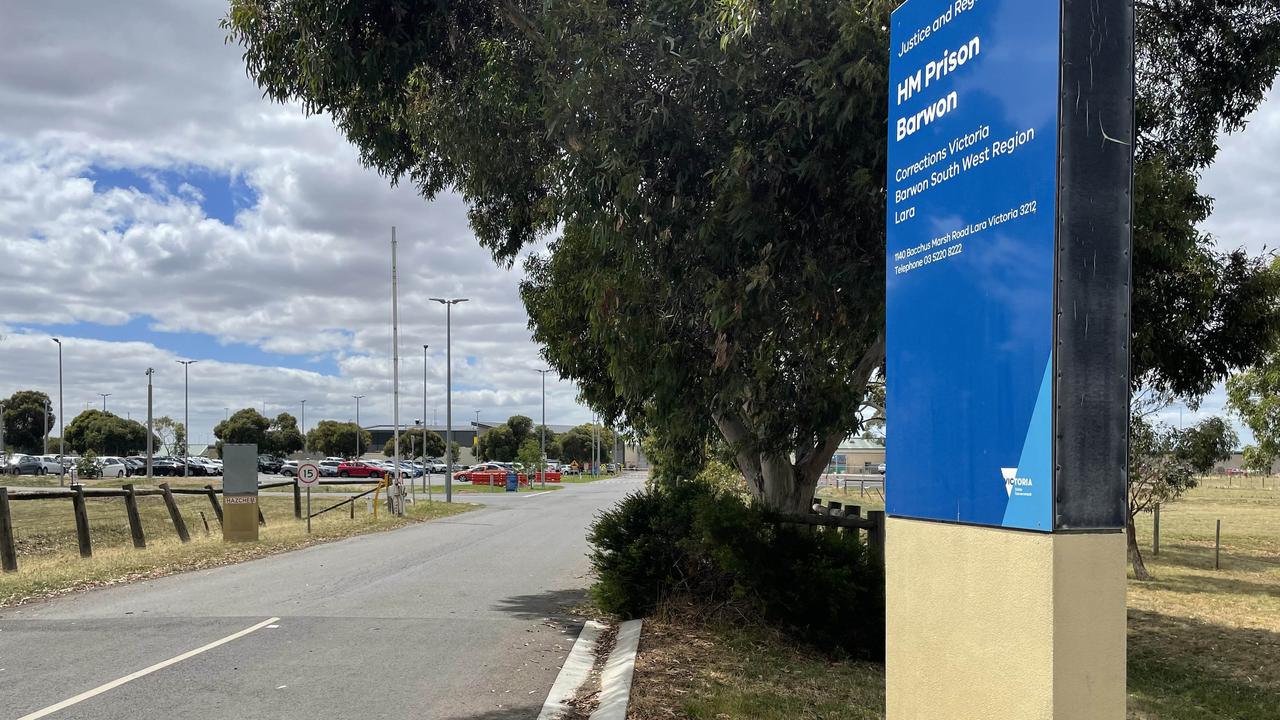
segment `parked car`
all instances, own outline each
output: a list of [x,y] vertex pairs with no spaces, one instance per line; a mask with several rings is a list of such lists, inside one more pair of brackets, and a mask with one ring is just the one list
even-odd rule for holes
[[343,462],[339,460],[326,459],[316,463],[319,468],[322,477],[336,477],[338,474],[338,468]]
[[128,475],[128,469],[122,458],[116,457],[101,457],[96,460],[99,477],[106,478],[122,478]]
[[358,461],[348,461],[340,464],[337,469],[337,474],[339,477],[370,478],[381,478],[385,476],[385,470],[368,462]]
[[269,455],[259,455],[257,461],[258,473],[278,473],[282,462],[279,458],[276,458]]
[[204,468],[207,475],[214,476],[218,476],[222,475],[222,467],[220,463],[216,463],[210,459],[200,456],[191,456],[188,460]]
[[298,462],[293,460],[287,460],[282,463],[278,471],[279,475],[292,477],[297,475],[298,467]]
[[440,460],[435,458],[429,458],[424,462],[426,471],[430,473],[445,473],[449,470],[447,464]]
[[[137,457],[128,457],[123,459],[128,476],[145,476],[146,472],[146,462],[145,458]],[[158,474],[153,465],[153,475]]]
[[44,474],[44,466],[42,461],[38,457],[27,455],[15,454],[10,460],[4,471],[9,474],[16,475],[39,475]]
[[405,461],[400,462],[400,471],[402,476],[413,477],[413,478],[420,477],[424,474],[422,469],[413,463]]
[[506,473],[515,469],[508,466],[508,463],[491,462],[484,462],[456,472],[452,478],[457,481],[472,482],[479,479],[483,482],[487,482],[489,473]]
[[44,455],[40,457],[45,474],[54,475],[58,475],[64,473],[66,469],[59,455]]
[[[168,458],[152,458],[152,475],[165,477],[181,475],[181,468],[180,464]],[[140,466],[136,474],[141,476],[146,474],[146,461],[145,457],[135,457],[125,459],[137,462]]]

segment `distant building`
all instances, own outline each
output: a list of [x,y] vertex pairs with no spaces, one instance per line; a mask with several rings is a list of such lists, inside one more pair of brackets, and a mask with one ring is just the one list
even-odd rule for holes
[[838,474],[855,474],[867,472],[879,474],[879,465],[885,463],[885,448],[884,441],[880,439],[847,438],[840,446],[834,454],[829,464],[827,472]]

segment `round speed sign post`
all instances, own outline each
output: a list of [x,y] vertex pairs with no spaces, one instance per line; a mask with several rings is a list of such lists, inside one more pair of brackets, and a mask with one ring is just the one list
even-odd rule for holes
[[311,463],[304,463],[299,465],[297,473],[297,480],[300,486],[305,487],[307,491],[307,531],[309,535],[311,531],[311,488],[320,484],[321,473],[318,465]]

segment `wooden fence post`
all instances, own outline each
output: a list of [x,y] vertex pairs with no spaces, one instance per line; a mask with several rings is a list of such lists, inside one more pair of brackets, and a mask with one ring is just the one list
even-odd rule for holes
[[1153,533],[1153,556],[1158,556],[1160,548],[1160,519],[1161,505],[1157,502],[1154,506]]
[[873,528],[868,531],[868,546],[875,558],[883,565],[885,556],[885,511],[868,511],[868,518],[875,524]]
[[257,508],[258,519],[259,525],[265,527],[267,523],[261,509],[261,505],[258,503]]
[[295,519],[302,519],[302,513],[301,498],[300,485],[296,477],[292,485],[293,493],[294,509]]
[[202,511],[199,512],[205,530],[206,536],[210,534],[210,528],[205,513]]
[[217,499],[217,493],[211,484],[205,485],[206,494],[209,499],[220,525],[223,523],[223,511]]
[[18,566],[7,487],[0,487],[0,564],[5,572],[17,572]]
[[126,490],[125,503],[134,548],[142,549],[146,547],[145,538],[141,520],[137,505],[137,501],[134,484],[126,484],[122,487]]
[[1215,543],[1215,570],[1220,569],[1220,558],[1221,536],[1221,521],[1219,518],[1216,522]]
[[159,484],[160,489],[162,490],[164,501],[181,542],[185,543],[189,542],[190,538],[189,533],[184,520],[168,483]]
[[87,515],[87,508],[83,485],[77,484],[72,486],[75,494],[72,499],[79,550],[81,558],[88,558],[92,556],[92,552],[89,521]]

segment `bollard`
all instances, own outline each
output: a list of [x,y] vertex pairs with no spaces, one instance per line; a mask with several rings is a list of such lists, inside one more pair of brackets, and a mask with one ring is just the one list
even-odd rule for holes
[[141,519],[138,509],[134,484],[126,484],[122,487],[126,490],[125,505],[133,544],[136,549],[145,549],[146,545]]

